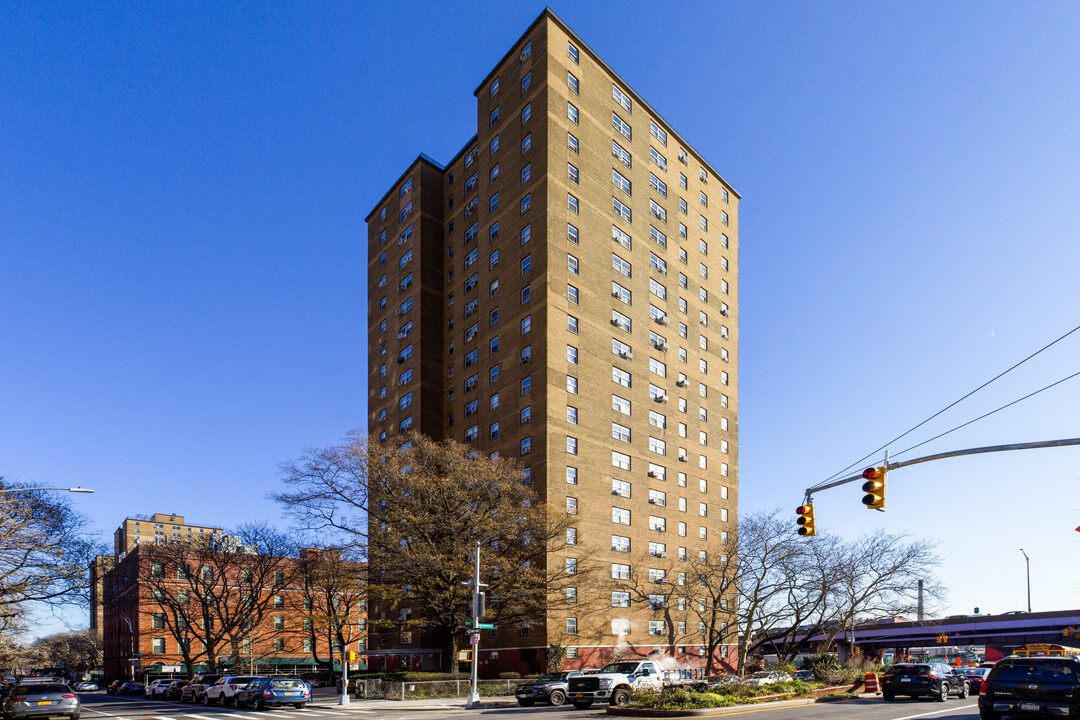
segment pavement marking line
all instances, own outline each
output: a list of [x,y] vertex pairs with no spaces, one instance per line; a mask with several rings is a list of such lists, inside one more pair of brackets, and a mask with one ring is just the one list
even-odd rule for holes
[[893,718],[890,720],[907,720],[950,712],[954,710],[964,710],[978,707],[977,703],[971,705],[947,708],[942,710],[929,712],[913,715],[905,716],[897,718]]

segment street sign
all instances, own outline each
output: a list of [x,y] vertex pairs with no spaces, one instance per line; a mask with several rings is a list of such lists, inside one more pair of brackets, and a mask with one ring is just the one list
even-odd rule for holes
[[479,643],[479,635],[471,635],[469,636],[470,644],[473,645],[478,645]]
[[469,628],[466,630],[466,634],[472,636],[481,634],[480,633],[480,629]]
[[457,658],[459,662],[471,662],[472,660],[473,650],[460,650],[457,654]]
[[495,625],[490,623],[480,623],[478,626],[479,629],[486,629],[491,630],[495,628]]

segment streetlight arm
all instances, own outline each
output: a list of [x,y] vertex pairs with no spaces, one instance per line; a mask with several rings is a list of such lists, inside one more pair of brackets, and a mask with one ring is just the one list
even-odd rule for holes
[[16,493],[23,492],[48,491],[65,491],[75,493],[94,493],[95,491],[91,489],[78,487],[74,488],[52,487],[27,487],[25,488],[16,488],[0,489],[0,494]]

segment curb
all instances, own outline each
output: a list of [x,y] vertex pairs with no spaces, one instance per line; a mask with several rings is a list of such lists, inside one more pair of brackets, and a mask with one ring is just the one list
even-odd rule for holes
[[[864,698],[862,694],[853,694],[849,696],[824,696],[816,698],[803,698],[773,701],[722,707],[679,710],[646,709],[642,708],[620,708],[608,706],[606,710],[607,715],[633,717],[656,717],[667,718],[690,717],[718,717],[730,714],[744,712],[750,709],[756,710],[760,709],[802,706],[820,703],[833,703],[848,702]],[[869,698],[875,697],[872,693]]]

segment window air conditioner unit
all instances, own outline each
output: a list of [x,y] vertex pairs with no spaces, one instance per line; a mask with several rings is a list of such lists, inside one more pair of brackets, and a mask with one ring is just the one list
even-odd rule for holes
[[619,296],[620,298],[620,292],[617,290],[613,290],[612,293],[612,297],[618,298]]
[[531,447],[525,447],[527,448],[522,448],[520,452],[521,455],[526,455],[531,453]]
[[653,478],[657,477],[656,473],[653,471],[648,471],[647,475],[649,476],[647,477]]
[[531,360],[531,356],[526,355],[522,355],[520,358],[520,363],[523,364],[527,363]]
[[400,355],[397,359],[398,364],[399,363],[403,363],[405,360],[405,358],[401,356]]
[[649,498],[648,501],[649,504],[657,504],[657,502],[655,498]]
[[729,314],[728,309],[726,308],[721,308],[720,313],[724,316],[728,316]]
[[529,417],[525,417],[520,420],[520,424],[527,424],[531,422],[531,416],[527,416]]
[[618,320],[613,318],[611,321],[610,321],[613,326],[618,326],[619,324]]
[[682,387],[684,388],[688,386],[688,382],[685,380],[679,380],[675,383],[678,387]]
[[678,459],[679,462],[688,462],[688,460],[687,456],[679,456]]
[[620,495],[620,492],[617,490],[612,490],[611,493],[613,495]]

